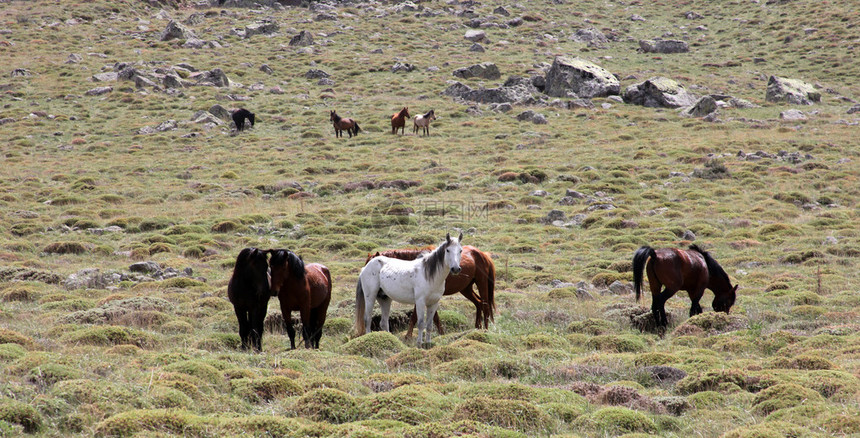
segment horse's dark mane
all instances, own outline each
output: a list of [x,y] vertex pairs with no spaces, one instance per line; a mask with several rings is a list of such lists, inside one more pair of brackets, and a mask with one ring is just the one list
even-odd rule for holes
[[441,245],[430,253],[423,256],[423,265],[426,278],[429,280],[433,279],[439,271],[444,263],[445,255],[445,251],[450,241],[446,239],[446,242]]
[[728,275],[725,271],[719,264],[708,252],[703,250],[693,243],[688,249],[701,253],[705,260],[708,270],[710,276],[717,277],[724,281],[728,288],[732,286]]
[[272,265],[279,265],[287,262],[291,277],[300,280],[304,278],[305,274],[305,268],[303,260],[293,252],[288,250],[281,249],[273,251],[270,263]]
[[252,289],[261,294],[268,293],[268,286],[265,271],[258,272],[253,269],[254,267],[251,263],[251,258],[253,254],[260,250],[256,248],[245,248],[238,254],[232,277],[228,285],[229,292],[235,293],[235,289],[250,285]]
[[343,118],[338,115],[337,115],[335,111],[332,111],[331,113],[331,117],[332,117],[334,122],[338,124],[341,120]]
[[431,114],[435,113],[434,112],[434,111],[432,108],[429,112],[423,115],[424,118],[429,118]]

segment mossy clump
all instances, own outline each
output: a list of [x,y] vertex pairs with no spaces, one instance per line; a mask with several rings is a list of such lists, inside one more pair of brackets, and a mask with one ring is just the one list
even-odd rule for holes
[[487,374],[487,370],[483,362],[473,358],[461,358],[434,366],[432,370],[432,374],[445,378],[457,378],[465,380],[472,380],[485,378]]
[[465,330],[469,328],[470,324],[466,316],[459,312],[447,310],[441,310],[437,312],[442,326],[446,331],[457,332]]
[[545,333],[536,333],[522,337],[522,343],[527,349],[548,348],[560,349],[561,350],[566,349],[569,345],[566,339],[562,337]]
[[574,423],[575,427],[583,428],[597,432],[603,435],[618,435],[630,433],[643,433],[647,434],[654,433],[658,430],[656,423],[643,413],[631,409],[620,407],[605,407],[591,414],[579,417]]
[[0,362],[8,362],[13,361],[22,357],[26,354],[26,350],[20,345],[16,343],[2,343],[0,346]]
[[339,317],[334,317],[326,320],[323,330],[325,335],[346,334],[351,330],[353,325],[353,321],[347,318]]
[[428,385],[404,385],[388,391],[374,394],[363,399],[359,407],[359,413],[372,419],[383,419],[400,421],[414,425],[430,421],[437,421],[448,417],[454,404],[446,397]]
[[21,425],[26,433],[35,433],[41,430],[43,426],[43,420],[41,414],[34,408],[27,404],[16,401],[9,400],[0,402],[0,422],[4,422]]
[[88,245],[78,242],[55,242],[45,246],[42,251],[49,254],[85,254],[89,249]]
[[821,422],[824,429],[828,432],[835,435],[855,436],[860,435],[860,416],[848,413],[843,414],[836,414],[828,416]]
[[145,332],[138,330],[120,326],[94,326],[73,331],[62,336],[61,339],[65,344],[82,344],[108,346],[123,344],[132,344],[143,348],[156,345],[157,341],[153,336]]
[[750,426],[746,426],[734,429],[723,434],[720,438],[773,438],[796,437],[803,437],[816,436],[810,430],[804,427],[779,421],[770,421]]
[[428,363],[427,358],[428,353],[424,350],[410,347],[385,359],[385,364],[391,369],[396,369],[401,368],[412,369],[425,367]]
[[27,377],[29,382],[42,386],[50,386],[60,381],[67,380],[77,379],[81,377],[81,372],[68,366],[55,363],[47,363],[31,369]]
[[644,351],[647,347],[646,343],[640,336],[626,335],[599,335],[591,337],[586,343],[586,347],[593,349],[620,353],[627,352],[638,353]]
[[741,316],[719,312],[704,312],[693,316],[677,327],[674,332],[677,335],[700,333],[716,334],[746,329],[749,324],[747,319]]
[[213,333],[207,337],[198,341],[195,345],[196,348],[210,351],[233,350],[237,350],[241,345],[241,339],[237,333]]
[[760,415],[767,415],[776,410],[796,406],[802,403],[807,404],[823,403],[824,399],[820,394],[815,391],[793,383],[776,384],[759,392],[755,397],[753,401],[753,408],[756,413]]
[[681,362],[680,358],[672,354],[656,352],[649,352],[637,355],[634,359],[634,364],[641,367],[652,366],[658,366],[674,364]]
[[707,410],[708,409],[716,409],[725,406],[726,402],[726,396],[716,391],[702,391],[689,395],[686,400],[697,409]]
[[725,385],[731,385],[736,388],[745,388],[749,386],[747,374],[743,370],[735,369],[718,369],[707,371],[703,373],[691,374],[676,383],[676,389],[683,394],[691,394],[703,391],[723,391],[727,389]]
[[406,347],[398,338],[389,332],[379,331],[372,332],[351,340],[345,344],[341,346],[341,351],[347,354],[351,354],[380,359],[384,359],[402,350]]
[[188,360],[184,361],[176,362],[163,367],[167,371],[181,373],[196,377],[203,381],[213,385],[217,385],[224,382],[224,376],[218,369],[206,363],[195,360]]
[[828,311],[824,307],[812,305],[798,305],[790,309],[790,315],[796,318],[810,320],[816,319]]
[[495,399],[534,401],[538,395],[538,390],[528,386],[517,383],[478,383],[465,386],[456,393],[464,400],[479,397]]
[[152,387],[149,393],[153,407],[165,409],[188,409],[192,407],[193,401],[188,395],[174,388],[157,385]]
[[601,319],[590,318],[582,321],[575,321],[569,324],[567,328],[569,332],[586,334],[591,335],[603,335],[611,333],[614,330],[615,326],[612,322]]
[[101,403],[110,403],[111,405],[120,406],[129,403],[136,398],[136,394],[132,393],[127,387],[100,380],[98,381],[87,379],[76,379],[57,382],[50,390],[50,394],[63,400],[72,405],[94,404]]
[[23,347],[28,348],[35,344],[32,339],[16,331],[0,328],[0,344],[17,344]]
[[202,426],[200,418],[189,412],[181,410],[165,409],[140,409],[123,412],[101,421],[95,428],[96,436],[119,437],[131,436],[141,432],[150,432],[185,435],[195,435],[201,431]]
[[354,397],[347,393],[333,388],[319,388],[311,391],[298,398],[293,405],[293,410],[299,415],[318,421],[339,424],[353,421],[358,417],[357,407],[357,403]]
[[30,302],[34,301],[37,295],[32,287],[24,286],[13,286],[0,291],[0,301],[5,302]]
[[471,420],[490,425],[527,432],[547,432],[553,428],[553,419],[528,401],[500,399],[495,399],[484,397],[478,397],[465,401],[455,407],[454,412],[454,420]]
[[280,397],[286,397],[300,395],[304,393],[302,386],[292,379],[285,376],[276,375],[254,379],[244,378],[237,379],[230,381],[233,392],[239,394],[245,399],[253,402],[270,401]]

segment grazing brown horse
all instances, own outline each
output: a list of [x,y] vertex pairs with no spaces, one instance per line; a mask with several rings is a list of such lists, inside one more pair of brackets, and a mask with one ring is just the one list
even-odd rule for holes
[[[460,293],[475,305],[476,311],[475,328],[480,329],[482,320],[484,329],[488,328],[489,319],[494,321],[495,303],[494,299],[495,267],[489,255],[472,246],[462,246],[463,251],[460,262],[461,272],[457,275],[449,274],[446,280],[444,295],[451,295]],[[432,250],[433,246],[420,249],[395,249],[369,254],[365,264],[375,257],[380,255],[404,260],[412,260]],[[413,311],[406,336],[410,338],[417,319],[417,313]],[[434,317],[434,322],[440,335],[444,333],[437,313]],[[480,295],[475,294],[473,285],[477,285]]]
[[397,113],[391,116],[391,120],[392,130],[392,134],[395,135],[398,128],[401,129],[401,134],[405,134],[405,129],[406,119],[410,117],[410,115],[408,111],[408,107],[405,107]]
[[699,303],[706,288],[714,291],[713,310],[728,313],[736,298],[737,285],[732,286],[726,272],[709,253],[692,244],[688,250],[669,248],[655,250],[645,245],[636,251],[633,258],[634,286],[637,301],[639,300],[644,268],[647,272],[652,298],[652,310],[657,326],[665,328],[668,324],[665,309],[665,302],[679,290],[686,290],[691,300],[690,317],[702,313],[702,308]]
[[434,110],[431,109],[428,113],[422,115],[420,114],[415,116],[413,122],[414,124],[413,129],[413,133],[416,134],[418,133],[419,129],[421,129],[423,133],[429,136],[429,130],[430,122],[437,119],[435,115]]
[[264,320],[266,316],[269,298],[271,298],[268,273],[267,251],[254,248],[246,248],[240,251],[235,264],[233,274],[229,282],[227,293],[238,319],[242,350],[252,348],[256,351],[261,351],[261,340],[263,332]]
[[330,113],[330,120],[332,121],[335,131],[336,137],[342,137],[342,132],[345,130],[348,134],[350,138],[354,135],[358,136],[357,135],[360,129],[356,121],[350,118],[343,118],[337,115],[333,109]]
[[332,282],[328,268],[320,264],[314,263],[305,265],[302,259],[291,251],[281,249],[269,250],[272,255],[269,264],[271,268],[271,286],[272,294],[278,296],[286,329],[290,339],[291,349],[295,349],[295,331],[292,324],[291,312],[299,310],[302,323],[302,334],[306,348],[313,348],[318,349],[324,323],[326,319],[327,308],[331,299]]

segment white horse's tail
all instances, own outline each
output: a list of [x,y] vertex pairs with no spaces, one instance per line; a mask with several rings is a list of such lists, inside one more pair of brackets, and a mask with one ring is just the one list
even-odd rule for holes
[[356,304],[355,315],[356,321],[355,320],[357,336],[360,336],[366,333],[365,318],[365,295],[362,286],[361,278],[359,277],[356,289]]

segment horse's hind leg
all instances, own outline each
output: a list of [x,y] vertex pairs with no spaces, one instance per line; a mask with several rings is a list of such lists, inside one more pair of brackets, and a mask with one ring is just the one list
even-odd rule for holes
[[251,329],[251,325],[249,320],[247,311],[238,307],[234,307],[235,313],[236,313],[239,325],[239,334],[241,341],[241,349],[246,350],[251,346],[249,340]]
[[417,307],[414,307],[412,313],[410,317],[409,324],[407,329],[407,333],[405,334],[405,338],[408,339],[412,337],[412,333],[417,321]]
[[252,328],[251,335],[253,346],[256,351],[262,351],[261,342],[264,329],[264,322],[267,311],[267,303],[263,303],[253,310],[251,317],[251,322]]
[[295,336],[296,332],[292,322],[291,312],[282,312],[283,315],[284,325],[290,340],[291,350],[295,350]]
[[391,303],[391,299],[386,296],[378,296],[377,299],[380,305],[381,311],[380,329],[383,331],[390,332],[389,323],[389,319]]

